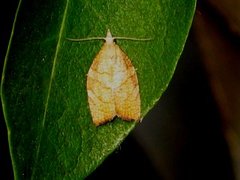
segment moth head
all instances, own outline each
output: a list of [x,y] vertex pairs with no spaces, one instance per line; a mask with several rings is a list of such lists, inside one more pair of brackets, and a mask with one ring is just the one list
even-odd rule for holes
[[110,44],[114,43],[115,38],[113,38],[111,33],[109,29],[108,29],[107,33],[106,38],[104,38],[106,42],[106,43]]

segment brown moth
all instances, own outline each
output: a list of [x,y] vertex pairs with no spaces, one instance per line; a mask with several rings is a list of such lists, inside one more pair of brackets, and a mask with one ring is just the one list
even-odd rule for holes
[[97,37],[82,39],[67,39],[73,41],[78,41],[100,39],[106,40],[101,49],[94,59],[92,64],[88,72],[87,77],[87,87],[88,101],[93,122],[96,126],[100,125],[112,120],[116,116],[117,116],[124,120],[131,121],[129,120],[139,121],[141,112],[141,102],[140,98],[138,80],[136,72],[134,67],[131,62],[129,58],[114,41],[116,39],[141,40],[150,40],[148,39],[141,39],[121,37],[112,37],[110,30],[108,30],[105,38],[101,37]]

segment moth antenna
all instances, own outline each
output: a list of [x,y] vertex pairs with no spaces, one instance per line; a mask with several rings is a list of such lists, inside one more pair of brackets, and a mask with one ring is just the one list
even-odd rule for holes
[[148,41],[153,39],[151,38],[139,38],[123,37],[112,37],[112,35],[110,31],[110,28],[109,30],[108,28],[106,37],[91,37],[79,39],[70,38],[66,38],[67,40],[75,42],[85,41],[98,40],[105,40],[107,42],[113,42],[114,39],[128,40],[137,41]]
[[124,37],[114,37],[114,39],[128,40],[137,41],[149,41],[153,39],[151,38],[138,38]]
[[69,41],[78,42],[82,41],[86,41],[97,40],[105,40],[105,38],[103,37],[91,37],[87,38],[78,39],[72,38],[65,38]]

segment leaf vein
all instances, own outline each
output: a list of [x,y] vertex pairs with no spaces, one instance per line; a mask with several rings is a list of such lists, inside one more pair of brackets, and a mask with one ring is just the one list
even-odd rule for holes
[[39,141],[36,153],[36,158],[35,162],[33,166],[33,170],[31,178],[32,180],[34,177],[34,175],[36,171],[36,167],[38,163],[37,163],[39,156],[40,148],[42,139],[43,131],[43,130],[45,126],[46,118],[48,107],[50,96],[52,86],[55,70],[57,58],[60,47],[60,42],[62,38],[63,32],[64,27],[67,13],[67,11],[69,3],[70,0],[67,0],[66,3],[66,8],[65,6],[62,22],[60,28],[59,35],[56,48],[55,54],[53,60],[53,64],[52,68],[51,73],[48,90],[47,92],[48,92],[47,94],[45,106],[42,123],[42,127],[41,129]]

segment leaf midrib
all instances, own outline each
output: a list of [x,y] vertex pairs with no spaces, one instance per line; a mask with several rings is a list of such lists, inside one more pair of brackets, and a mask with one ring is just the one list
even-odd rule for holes
[[60,47],[60,42],[62,38],[63,32],[64,27],[67,13],[69,2],[71,0],[67,0],[66,2],[66,6],[65,7],[63,16],[62,21],[60,28],[57,44],[54,57],[53,60],[53,64],[52,68],[51,73],[48,90],[47,93],[46,101],[44,111],[42,123],[42,128],[41,128],[39,144],[38,144],[35,161],[33,165],[32,174],[31,178],[32,180],[36,171],[36,167],[39,155],[40,148],[42,139],[43,130],[45,126],[47,112],[50,96],[52,85],[54,75],[55,71],[56,63],[58,54]]

